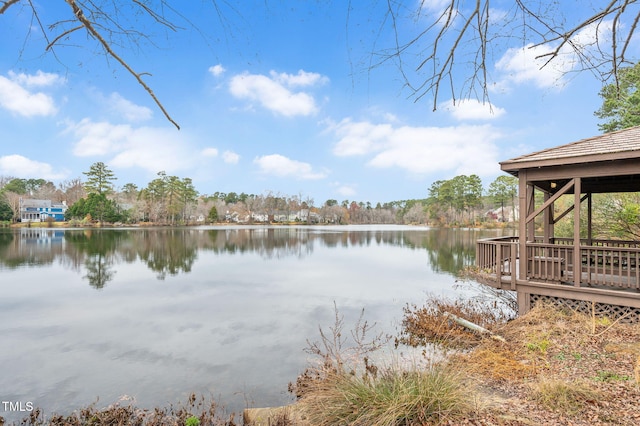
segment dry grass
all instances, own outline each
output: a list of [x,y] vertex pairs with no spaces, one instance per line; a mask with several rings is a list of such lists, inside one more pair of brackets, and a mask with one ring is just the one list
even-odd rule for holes
[[497,381],[502,381],[532,377],[536,371],[536,366],[528,360],[518,356],[517,353],[512,350],[505,345],[496,345],[491,348],[480,348],[465,354],[461,354],[453,355],[449,360],[450,363],[459,365],[468,375],[485,377]]
[[379,426],[440,424],[446,422],[454,421],[471,416],[475,409],[474,393],[461,374],[449,369],[435,367],[428,370],[407,370],[388,369],[374,377],[369,375],[332,374],[323,381],[314,383],[298,403],[301,411],[312,425],[323,426],[346,425]]
[[320,342],[310,342],[307,352],[317,357],[320,362],[308,368],[290,388],[298,397],[298,408],[311,425],[320,426],[347,425],[380,426],[436,424],[471,416],[475,407],[474,391],[459,370],[445,368],[434,364],[429,368],[378,367],[371,362],[370,355],[382,347],[386,339],[380,334],[372,334],[372,327],[360,316],[351,332],[345,332],[343,319],[336,309],[335,321],[327,333],[320,327]]
[[583,381],[567,381],[555,379],[540,378],[535,382],[530,385],[532,392],[532,399],[536,401],[546,408],[555,411],[559,411],[571,415],[575,415],[585,408],[586,403],[596,403],[599,397],[599,393],[587,382]]
[[481,342],[483,338],[481,335],[469,332],[469,330],[455,323],[446,317],[445,312],[465,319],[490,330],[511,318],[511,313],[498,308],[493,304],[487,304],[476,299],[464,300],[450,300],[430,297],[421,308],[415,305],[405,307],[400,335],[396,340],[396,345],[402,344],[414,347],[423,346],[429,343],[436,344],[446,348],[470,348]]
[[[640,425],[640,407],[637,402],[640,398],[640,324],[625,324],[612,318],[602,318],[548,305],[540,304],[527,314],[508,322],[496,322],[488,326],[492,332],[505,338],[505,342],[484,338],[464,329],[449,331],[454,325],[441,321],[442,332],[433,333],[433,320],[425,322],[429,330],[418,332],[418,341],[428,336],[427,342],[437,343],[451,334],[454,343],[444,342],[447,347],[456,346],[465,348],[449,355],[448,365],[461,369],[480,391],[479,398],[488,405],[472,419],[466,419],[459,423],[512,425],[533,424],[558,425]],[[419,326],[418,322],[412,320],[416,312],[411,312],[411,326]],[[403,331],[414,333],[412,327]],[[468,340],[464,341],[464,332],[468,335]]]
[[[213,401],[208,401],[204,398],[191,394],[186,403],[175,406],[171,405],[167,408],[156,408],[152,410],[147,410],[136,407],[129,398],[125,397],[120,401],[100,410],[93,405],[83,408],[68,415],[61,415],[55,414],[47,416],[38,407],[26,418],[21,421],[19,425],[38,426],[113,426],[117,425],[138,426],[184,426],[190,418],[197,418],[201,426],[236,426],[233,414],[226,416],[221,408]],[[0,417],[0,424],[3,424],[2,417]]]

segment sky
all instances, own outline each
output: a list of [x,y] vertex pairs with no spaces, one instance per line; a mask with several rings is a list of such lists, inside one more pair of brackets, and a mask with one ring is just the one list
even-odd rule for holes
[[[427,197],[431,183],[464,174],[480,176],[485,187],[501,174],[499,162],[535,151],[597,135],[599,120],[593,114],[601,105],[601,82],[588,72],[576,73],[570,54],[563,61],[544,68],[534,57],[548,47],[528,49],[527,40],[507,36],[487,58],[490,101],[467,98],[459,90],[469,78],[462,71],[451,76],[457,92],[444,85],[436,102],[430,92],[417,100],[405,83],[396,59],[381,63],[380,59],[397,37],[384,17],[385,2],[309,1],[304,2],[278,1],[217,2],[217,10],[210,1],[174,2],[180,14],[164,9],[177,28],[175,32],[123,7],[112,14],[150,37],[142,40],[116,39],[113,48],[147,83],[181,130],[174,128],[148,94],[115,60],[106,57],[91,38],[77,31],[61,39],[53,51],[45,51],[47,44],[39,24],[23,1],[0,15],[0,160],[0,176],[49,179],[57,184],[83,176],[94,162],[104,162],[117,176],[116,188],[132,182],[142,189],[162,171],[181,178],[190,177],[200,194],[220,192],[297,195],[321,205],[328,199],[383,202]],[[418,0],[402,2],[406,17],[396,22],[400,35],[406,39],[424,28],[441,9],[442,0],[424,1],[419,15],[409,15],[421,4]],[[35,1],[43,28],[70,15],[69,6],[62,0]],[[414,71],[426,53],[416,48],[401,58],[407,77],[415,84],[425,80],[425,71]],[[492,2],[492,16],[505,16],[512,2]],[[580,2],[565,2],[569,19],[585,11]],[[594,38],[595,30],[586,28],[582,39]]]

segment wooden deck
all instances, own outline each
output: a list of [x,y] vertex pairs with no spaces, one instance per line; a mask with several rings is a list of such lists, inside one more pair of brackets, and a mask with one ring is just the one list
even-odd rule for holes
[[[502,237],[477,241],[476,264],[478,271],[478,280],[492,287],[517,291],[521,314],[531,308],[532,301],[541,298],[561,298],[581,303],[606,304],[640,310],[640,243],[632,241],[581,241],[580,248],[581,264],[576,267],[573,241],[568,239],[556,239],[550,243],[534,242],[526,242],[526,252],[521,255],[518,237]],[[527,262],[525,269],[520,267],[522,261]]]

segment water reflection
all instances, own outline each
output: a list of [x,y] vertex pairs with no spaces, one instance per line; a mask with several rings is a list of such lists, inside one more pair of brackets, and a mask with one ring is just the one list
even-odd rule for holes
[[427,252],[431,270],[435,272],[454,274],[474,262],[475,243],[483,231],[447,229],[422,229],[359,227],[319,228],[305,227],[234,227],[206,228],[193,228],[102,230],[98,229],[66,230],[31,228],[0,232],[0,268],[37,267],[59,262],[67,268],[82,274],[91,286],[97,289],[103,288],[115,277],[117,264],[142,262],[160,280],[183,273],[190,273],[197,260],[199,251],[209,251],[222,255],[239,255],[255,253],[268,260],[289,257],[303,258],[312,254],[316,245],[329,248],[342,247],[367,247],[373,244],[406,247]]
[[332,324],[334,301],[351,325],[364,307],[366,318],[381,325],[380,331],[394,332],[406,303],[421,303],[426,292],[450,295],[454,291],[452,274],[473,261],[473,252],[477,238],[497,234],[467,230],[445,230],[399,226],[265,227],[261,226],[98,230],[94,229],[29,229],[0,231],[0,337],[0,365],[7,366],[0,377],[0,400],[32,401],[47,411],[55,410],[67,412],[97,400],[107,405],[125,394],[136,396],[141,406],[165,405],[185,398],[191,391],[216,396],[231,410],[242,409],[248,401],[258,406],[277,405],[288,402],[287,383],[304,369],[307,360],[302,348],[317,335],[318,327]]

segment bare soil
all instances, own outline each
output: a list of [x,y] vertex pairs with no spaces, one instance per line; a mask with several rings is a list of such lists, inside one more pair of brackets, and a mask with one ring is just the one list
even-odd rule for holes
[[539,307],[523,316],[504,324],[492,327],[493,332],[503,337],[506,342],[485,338],[463,353],[453,354],[449,360],[467,373],[470,386],[477,390],[478,411],[462,421],[458,420],[445,424],[499,425],[640,425],[640,324],[625,324],[623,320],[613,321],[549,307]]

